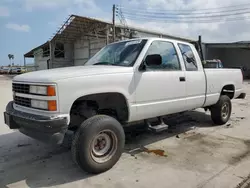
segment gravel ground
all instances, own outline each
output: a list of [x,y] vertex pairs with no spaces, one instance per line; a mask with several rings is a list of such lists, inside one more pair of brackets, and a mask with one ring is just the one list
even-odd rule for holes
[[[139,127],[127,131],[127,138],[125,151],[120,160],[111,170],[102,174],[93,176],[82,171],[71,161],[70,151],[60,147],[53,147],[39,142],[23,135],[17,131],[9,130],[7,126],[3,123],[3,112],[7,103],[12,98],[11,87],[11,78],[5,77],[0,75],[0,90],[1,94],[0,103],[0,188],[31,187],[76,187],[99,188],[106,187],[113,188],[150,187],[161,188],[183,187],[212,188],[210,187],[229,188],[242,187],[248,180],[250,169],[250,115],[249,106],[250,100],[248,97],[244,100],[233,100],[233,112],[230,122],[223,126],[214,126],[211,121],[209,112],[206,113],[202,110],[193,111],[169,118],[168,120],[170,127],[169,131],[158,134],[150,133]],[[246,81],[245,88],[248,94],[250,94],[250,86]],[[145,148],[152,150],[157,150],[156,154],[149,152]],[[164,151],[163,155],[158,151]]]

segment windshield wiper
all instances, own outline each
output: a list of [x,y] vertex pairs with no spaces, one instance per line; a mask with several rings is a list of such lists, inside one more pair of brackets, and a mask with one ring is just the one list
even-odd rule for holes
[[103,65],[108,64],[109,65],[111,63],[107,62],[99,62],[92,64],[95,65]]
[[108,62],[98,62],[93,64],[94,65],[105,65],[118,66],[122,66],[124,65],[112,63]]

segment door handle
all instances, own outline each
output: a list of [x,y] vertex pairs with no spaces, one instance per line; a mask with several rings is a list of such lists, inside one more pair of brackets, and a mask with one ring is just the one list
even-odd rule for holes
[[179,77],[180,82],[185,82],[185,77]]

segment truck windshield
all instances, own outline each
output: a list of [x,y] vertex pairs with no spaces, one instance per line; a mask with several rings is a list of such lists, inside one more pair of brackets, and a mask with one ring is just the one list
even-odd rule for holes
[[87,61],[85,65],[104,65],[125,66],[133,66],[137,58],[145,44],[147,40],[143,39],[134,39],[136,40],[132,40],[115,43],[107,45],[90,59]]

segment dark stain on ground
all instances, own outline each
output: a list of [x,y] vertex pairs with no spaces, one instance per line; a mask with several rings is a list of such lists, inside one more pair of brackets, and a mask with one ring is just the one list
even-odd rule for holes
[[235,118],[242,119],[242,120],[246,118],[244,117],[237,117]]
[[143,150],[144,152],[148,153],[152,153],[158,156],[167,157],[167,155],[166,155],[164,150],[158,149],[149,149],[144,147]]
[[149,153],[149,154],[152,153],[158,156],[165,157],[167,157],[168,156],[164,150],[160,149],[149,149],[143,146],[141,146],[141,147],[134,150],[130,152],[130,155],[136,158],[134,159],[137,159],[137,157],[135,157],[135,155],[142,152]]
[[203,139],[206,135],[200,133],[194,134],[195,133],[191,134],[191,135],[190,137],[187,133],[188,136],[184,138],[190,141],[194,141],[198,140]]
[[18,144],[17,147],[26,147],[32,145],[30,144]]
[[243,141],[244,143],[247,147],[243,152],[237,155],[232,157],[232,158],[229,162],[229,164],[234,165],[238,164],[240,162],[247,157],[250,156],[250,140],[245,140]]
[[248,103],[239,103],[239,105],[244,106],[248,106]]
[[200,144],[205,145],[211,148],[215,148],[219,146],[220,144],[220,143],[212,141],[209,140],[209,141],[205,139],[201,139],[199,142]]
[[198,145],[202,147],[199,148],[202,150],[204,150],[204,152],[208,152],[207,148],[218,148],[220,147],[222,143],[221,141],[225,140],[224,139],[215,137],[209,136],[199,133],[191,132],[190,137],[187,133],[186,135],[187,135],[184,139],[190,142],[197,142]]
[[47,153],[46,155],[42,156],[37,156],[37,159],[42,160],[50,159],[51,158],[55,155],[59,155],[67,152],[69,151],[65,148],[63,147],[59,147],[61,148],[58,148],[53,151]]

